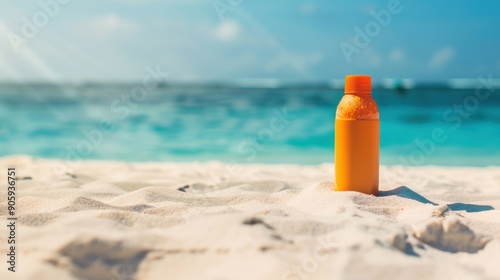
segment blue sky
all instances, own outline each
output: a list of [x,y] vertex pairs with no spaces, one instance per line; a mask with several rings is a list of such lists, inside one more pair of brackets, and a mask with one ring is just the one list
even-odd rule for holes
[[[237,79],[282,79],[300,81],[338,79],[350,73],[367,73],[376,78],[410,78],[429,81],[493,75],[497,79],[500,73],[500,2],[496,1],[384,1],[322,1],[204,0],[174,0],[72,1],[54,6],[56,0],[24,1],[5,0],[0,2],[0,81],[123,81],[140,79],[144,75],[146,66],[159,64],[162,70],[169,72],[171,80],[194,81],[223,81]],[[379,26],[367,43],[347,60],[340,47],[343,42],[355,47],[355,28],[362,30],[369,24]],[[372,13],[383,13],[388,11],[391,17],[385,27],[376,22]],[[54,11],[43,23],[45,11],[40,3],[51,3],[49,10]],[[25,36],[26,20],[38,29]],[[222,20],[213,4],[219,7],[229,7]],[[390,13],[388,8],[389,4],[398,4],[399,13]]]

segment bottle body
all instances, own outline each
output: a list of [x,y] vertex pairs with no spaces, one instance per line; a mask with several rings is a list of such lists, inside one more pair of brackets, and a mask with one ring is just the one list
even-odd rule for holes
[[377,105],[371,95],[371,87],[370,94],[353,92],[347,93],[342,99],[337,109],[335,124],[335,185],[334,189],[337,191],[354,191],[376,195],[378,194],[379,176],[379,165],[380,125]]

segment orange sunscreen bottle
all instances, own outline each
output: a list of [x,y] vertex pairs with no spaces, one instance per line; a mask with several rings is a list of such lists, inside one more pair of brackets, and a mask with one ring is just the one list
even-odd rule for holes
[[345,94],[337,107],[335,125],[335,191],[354,191],[376,195],[378,194],[379,176],[379,139],[380,129],[379,114],[377,106],[371,94],[371,77],[364,75],[351,75],[346,77],[345,82]]

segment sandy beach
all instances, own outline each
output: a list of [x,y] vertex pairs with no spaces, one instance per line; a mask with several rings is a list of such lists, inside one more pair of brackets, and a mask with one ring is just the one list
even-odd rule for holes
[[[0,168],[15,167],[18,173],[17,210],[18,225],[17,229],[18,255],[17,273],[7,271],[5,261],[0,273],[0,279],[314,279],[500,279],[500,167],[450,167],[428,166],[408,168],[381,166],[381,192],[379,197],[350,192],[333,192],[333,164],[309,166],[287,165],[227,165],[219,162],[197,163],[137,163],[94,161],[84,161],[67,170],[57,168],[62,162],[21,156],[0,158]],[[3,222],[7,218],[6,186],[1,190],[0,214]],[[0,252],[6,258],[7,244],[2,237]],[[7,236],[6,226],[1,226],[1,236]]]

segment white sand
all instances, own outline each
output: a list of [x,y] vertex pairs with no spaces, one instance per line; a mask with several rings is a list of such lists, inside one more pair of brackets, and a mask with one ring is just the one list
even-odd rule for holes
[[[333,166],[329,164],[314,166],[272,165],[245,165],[232,172],[229,180],[218,181],[211,177],[227,174],[229,167],[221,163],[148,163],[84,162],[66,174],[57,169],[54,161],[19,156],[0,159],[1,184],[0,199],[1,231],[0,250],[2,257],[0,279],[291,279],[500,279],[500,167],[474,168],[420,167],[400,172],[401,167],[381,167],[381,197],[376,197],[350,192],[332,192]],[[15,165],[18,173],[18,272],[7,272],[6,255],[6,168]]]

